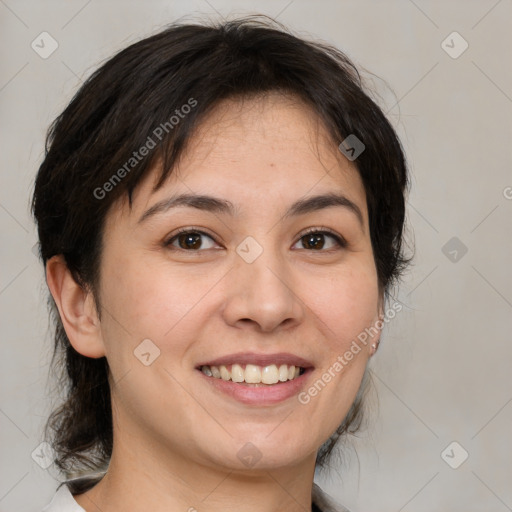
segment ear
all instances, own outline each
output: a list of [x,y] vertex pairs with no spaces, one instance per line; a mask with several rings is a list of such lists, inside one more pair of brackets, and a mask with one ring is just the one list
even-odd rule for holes
[[105,356],[105,351],[101,332],[100,323],[92,294],[92,292],[83,289],[73,278],[62,255],[56,255],[46,262],[46,278],[50,291],[57,306],[68,339],[75,350],[86,357],[97,358]]
[[384,325],[384,319],[385,315],[384,310],[385,299],[383,293],[380,293],[379,296],[377,312],[373,326],[379,331],[377,335],[373,336],[371,344],[369,353],[370,357],[374,355],[378,348],[380,342],[381,332]]

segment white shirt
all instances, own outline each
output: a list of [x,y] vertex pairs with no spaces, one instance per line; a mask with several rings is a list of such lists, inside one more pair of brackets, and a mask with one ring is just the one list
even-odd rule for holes
[[[65,483],[57,490],[52,500],[41,512],[86,512],[76,501]],[[335,502],[330,496],[323,492],[321,488],[315,483],[313,483],[312,499],[317,506],[324,512],[351,512],[344,507]]]
[[57,491],[53,497],[51,501],[41,512],[86,512],[81,506],[80,507],[69,490],[65,482]]

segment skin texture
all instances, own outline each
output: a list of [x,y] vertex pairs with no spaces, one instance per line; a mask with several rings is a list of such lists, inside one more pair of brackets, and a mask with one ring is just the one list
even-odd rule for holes
[[[132,207],[124,200],[115,204],[106,219],[100,270],[99,298],[102,308],[100,321],[91,295],[76,285],[59,255],[47,263],[47,279],[72,346],[88,358],[106,356],[110,366],[114,427],[114,449],[108,473],[97,486],[74,499],[87,511],[142,510],[241,510],[254,512],[310,510],[316,452],[342,421],[356,396],[375,338],[307,404],[301,404],[296,396],[270,406],[245,405],[215,390],[195,368],[198,363],[236,352],[247,351],[263,353],[289,352],[309,360],[315,367],[305,387],[315,382],[367,327],[374,325],[382,311],[368,224],[365,191],[354,164],[348,161],[331,141],[314,111],[300,101],[274,93],[242,102],[231,100],[221,103],[200,126],[178,166],[160,190],[151,191],[158,176],[156,167],[136,190]],[[137,222],[148,208],[176,193],[206,194],[231,201],[237,209],[235,217],[182,206]],[[286,209],[298,199],[329,192],[340,192],[360,207],[364,224],[346,207],[334,206],[284,219]],[[317,248],[309,246],[303,232],[309,228],[327,228],[347,239],[348,246],[344,248],[326,234]],[[178,238],[166,245],[179,228],[205,231],[195,249],[180,249]],[[264,250],[254,262],[248,264],[235,250],[247,236],[253,237]],[[161,351],[159,356],[147,367],[133,353],[143,339],[150,339]],[[249,469],[236,454],[249,441],[261,452],[261,459]]]

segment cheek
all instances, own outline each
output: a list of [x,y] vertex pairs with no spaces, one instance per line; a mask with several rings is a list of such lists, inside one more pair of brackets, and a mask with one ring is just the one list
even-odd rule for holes
[[378,307],[379,293],[376,273],[373,265],[366,265],[362,262],[339,271],[328,279],[310,281],[308,294],[312,298],[308,305],[320,320],[319,324],[324,326],[326,339],[331,341],[332,347],[341,350],[375,321],[378,314]]
[[173,339],[173,347],[185,327],[188,318],[208,291],[221,276],[211,272],[207,274],[204,269],[187,269],[178,265],[171,265],[163,258],[152,258],[142,254],[140,258],[132,257],[119,257],[114,264],[105,265],[104,293],[106,306],[116,321],[112,327],[125,336],[128,331],[134,341],[148,338],[163,348],[166,339]]
[[306,428],[315,431],[319,417],[323,418],[322,432],[331,435],[341,423],[353,403],[360,385],[368,359],[368,345],[358,339],[378,318],[378,305],[379,293],[376,273],[372,265],[354,264],[324,280],[311,280],[313,284],[308,293],[312,299],[307,302],[322,338],[322,363],[315,379],[299,398],[308,412],[304,419],[307,424]]

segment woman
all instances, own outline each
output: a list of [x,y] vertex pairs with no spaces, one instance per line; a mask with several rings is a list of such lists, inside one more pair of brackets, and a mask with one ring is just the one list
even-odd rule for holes
[[368,380],[367,363],[377,349],[391,285],[397,281],[407,262],[402,253],[405,193],[409,184],[404,156],[396,134],[377,105],[363,91],[357,70],[341,52],[328,46],[300,39],[265,18],[251,17],[213,26],[175,25],[122,51],[93,73],[50,129],[45,158],[37,174],[33,202],[55,325],[55,355],[63,370],[68,399],[50,418],[47,426],[57,464],[67,478],[45,511],[183,510],[312,511],[345,510],[313,483],[315,467],[325,467],[338,438],[359,428]]

